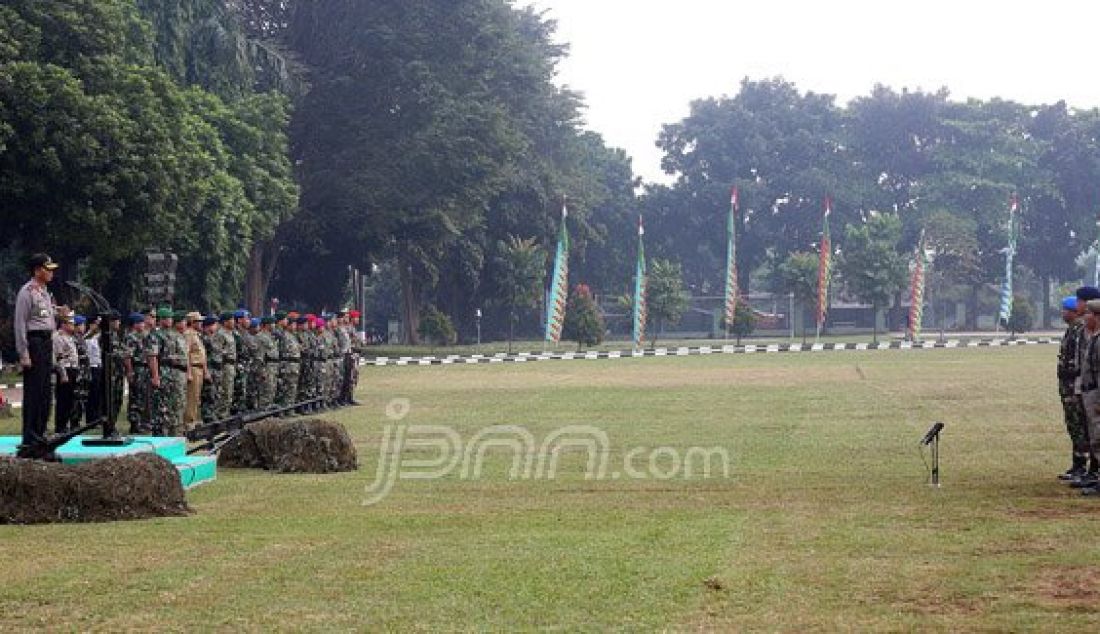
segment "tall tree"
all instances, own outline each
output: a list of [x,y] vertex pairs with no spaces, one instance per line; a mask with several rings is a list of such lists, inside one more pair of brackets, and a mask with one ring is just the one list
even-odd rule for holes
[[846,229],[846,246],[841,256],[840,271],[845,287],[863,302],[871,304],[874,315],[873,340],[877,342],[879,309],[887,305],[905,283],[906,273],[906,261],[899,247],[902,226],[900,220],[895,214],[877,214],[870,217],[861,225],[848,225]]

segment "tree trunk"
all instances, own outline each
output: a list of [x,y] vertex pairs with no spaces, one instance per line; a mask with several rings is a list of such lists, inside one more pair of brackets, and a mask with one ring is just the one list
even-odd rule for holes
[[401,288],[401,301],[405,344],[415,345],[419,343],[418,335],[419,317],[419,299],[411,267],[406,257],[399,255],[398,260]]
[[877,328],[878,318],[878,314],[877,305],[874,303],[872,303],[873,331],[873,343],[877,344],[878,342],[877,336],[878,332]]
[[277,266],[278,256],[278,247],[275,238],[268,240],[254,243],[251,249],[247,267],[244,299],[246,308],[254,315],[264,314],[270,283]]
[[1040,322],[1039,330],[1044,330],[1049,327],[1050,319],[1048,312],[1052,304],[1052,281],[1048,275],[1043,278],[1043,301],[1040,312]]
[[511,354],[513,350],[514,331],[514,327],[516,319],[515,311],[513,303],[509,313],[509,323],[508,346],[508,353]]

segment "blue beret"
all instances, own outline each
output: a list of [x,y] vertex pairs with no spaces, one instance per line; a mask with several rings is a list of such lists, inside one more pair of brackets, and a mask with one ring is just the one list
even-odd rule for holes
[[77,325],[83,325],[85,324],[87,320],[85,316],[79,314],[74,316],[74,323]]
[[250,319],[250,327],[251,327],[255,328],[260,326],[261,324],[261,319],[259,318],[254,317]]
[[144,322],[145,317],[142,313],[138,312],[134,312],[128,315],[127,322],[131,325]]
[[249,318],[250,314],[247,310],[239,309],[234,312],[234,318]]
[[1082,286],[1076,290],[1075,295],[1076,298],[1087,302],[1096,299],[1100,299],[1100,289],[1092,286]]
[[1064,298],[1062,302],[1062,309],[1069,311],[1075,311],[1077,307],[1077,298],[1074,294],[1074,296],[1069,296]]
[[219,319],[214,316],[207,316],[202,321],[203,327],[219,323]]

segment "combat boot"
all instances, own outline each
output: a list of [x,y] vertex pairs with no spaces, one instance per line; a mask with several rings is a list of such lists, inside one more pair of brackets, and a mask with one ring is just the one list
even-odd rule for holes
[[1058,479],[1065,481],[1071,481],[1080,477],[1086,473],[1086,457],[1074,454],[1072,458],[1072,464],[1070,468],[1063,473],[1058,475]]
[[1096,472],[1090,471],[1079,477],[1069,481],[1069,487],[1082,489],[1096,487],[1100,481]]

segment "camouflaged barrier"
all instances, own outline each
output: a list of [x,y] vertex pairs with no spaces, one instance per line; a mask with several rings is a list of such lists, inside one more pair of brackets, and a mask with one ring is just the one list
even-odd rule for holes
[[10,458],[0,458],[0,524],[23,524],[100,522],[186,515],[190,513],[177,469],[168,461],[157,455],[145,453],[136,455],[96,460],[76,465]]
[[219,455],[218,467],[237,468],[257,468],[282,473],[329,473],[347,471],[355,471],[358,467],[356,450],[345,428],[340,424],[319,419],[287,420],[268,419],[247,425],[238,437],[223,447]]

